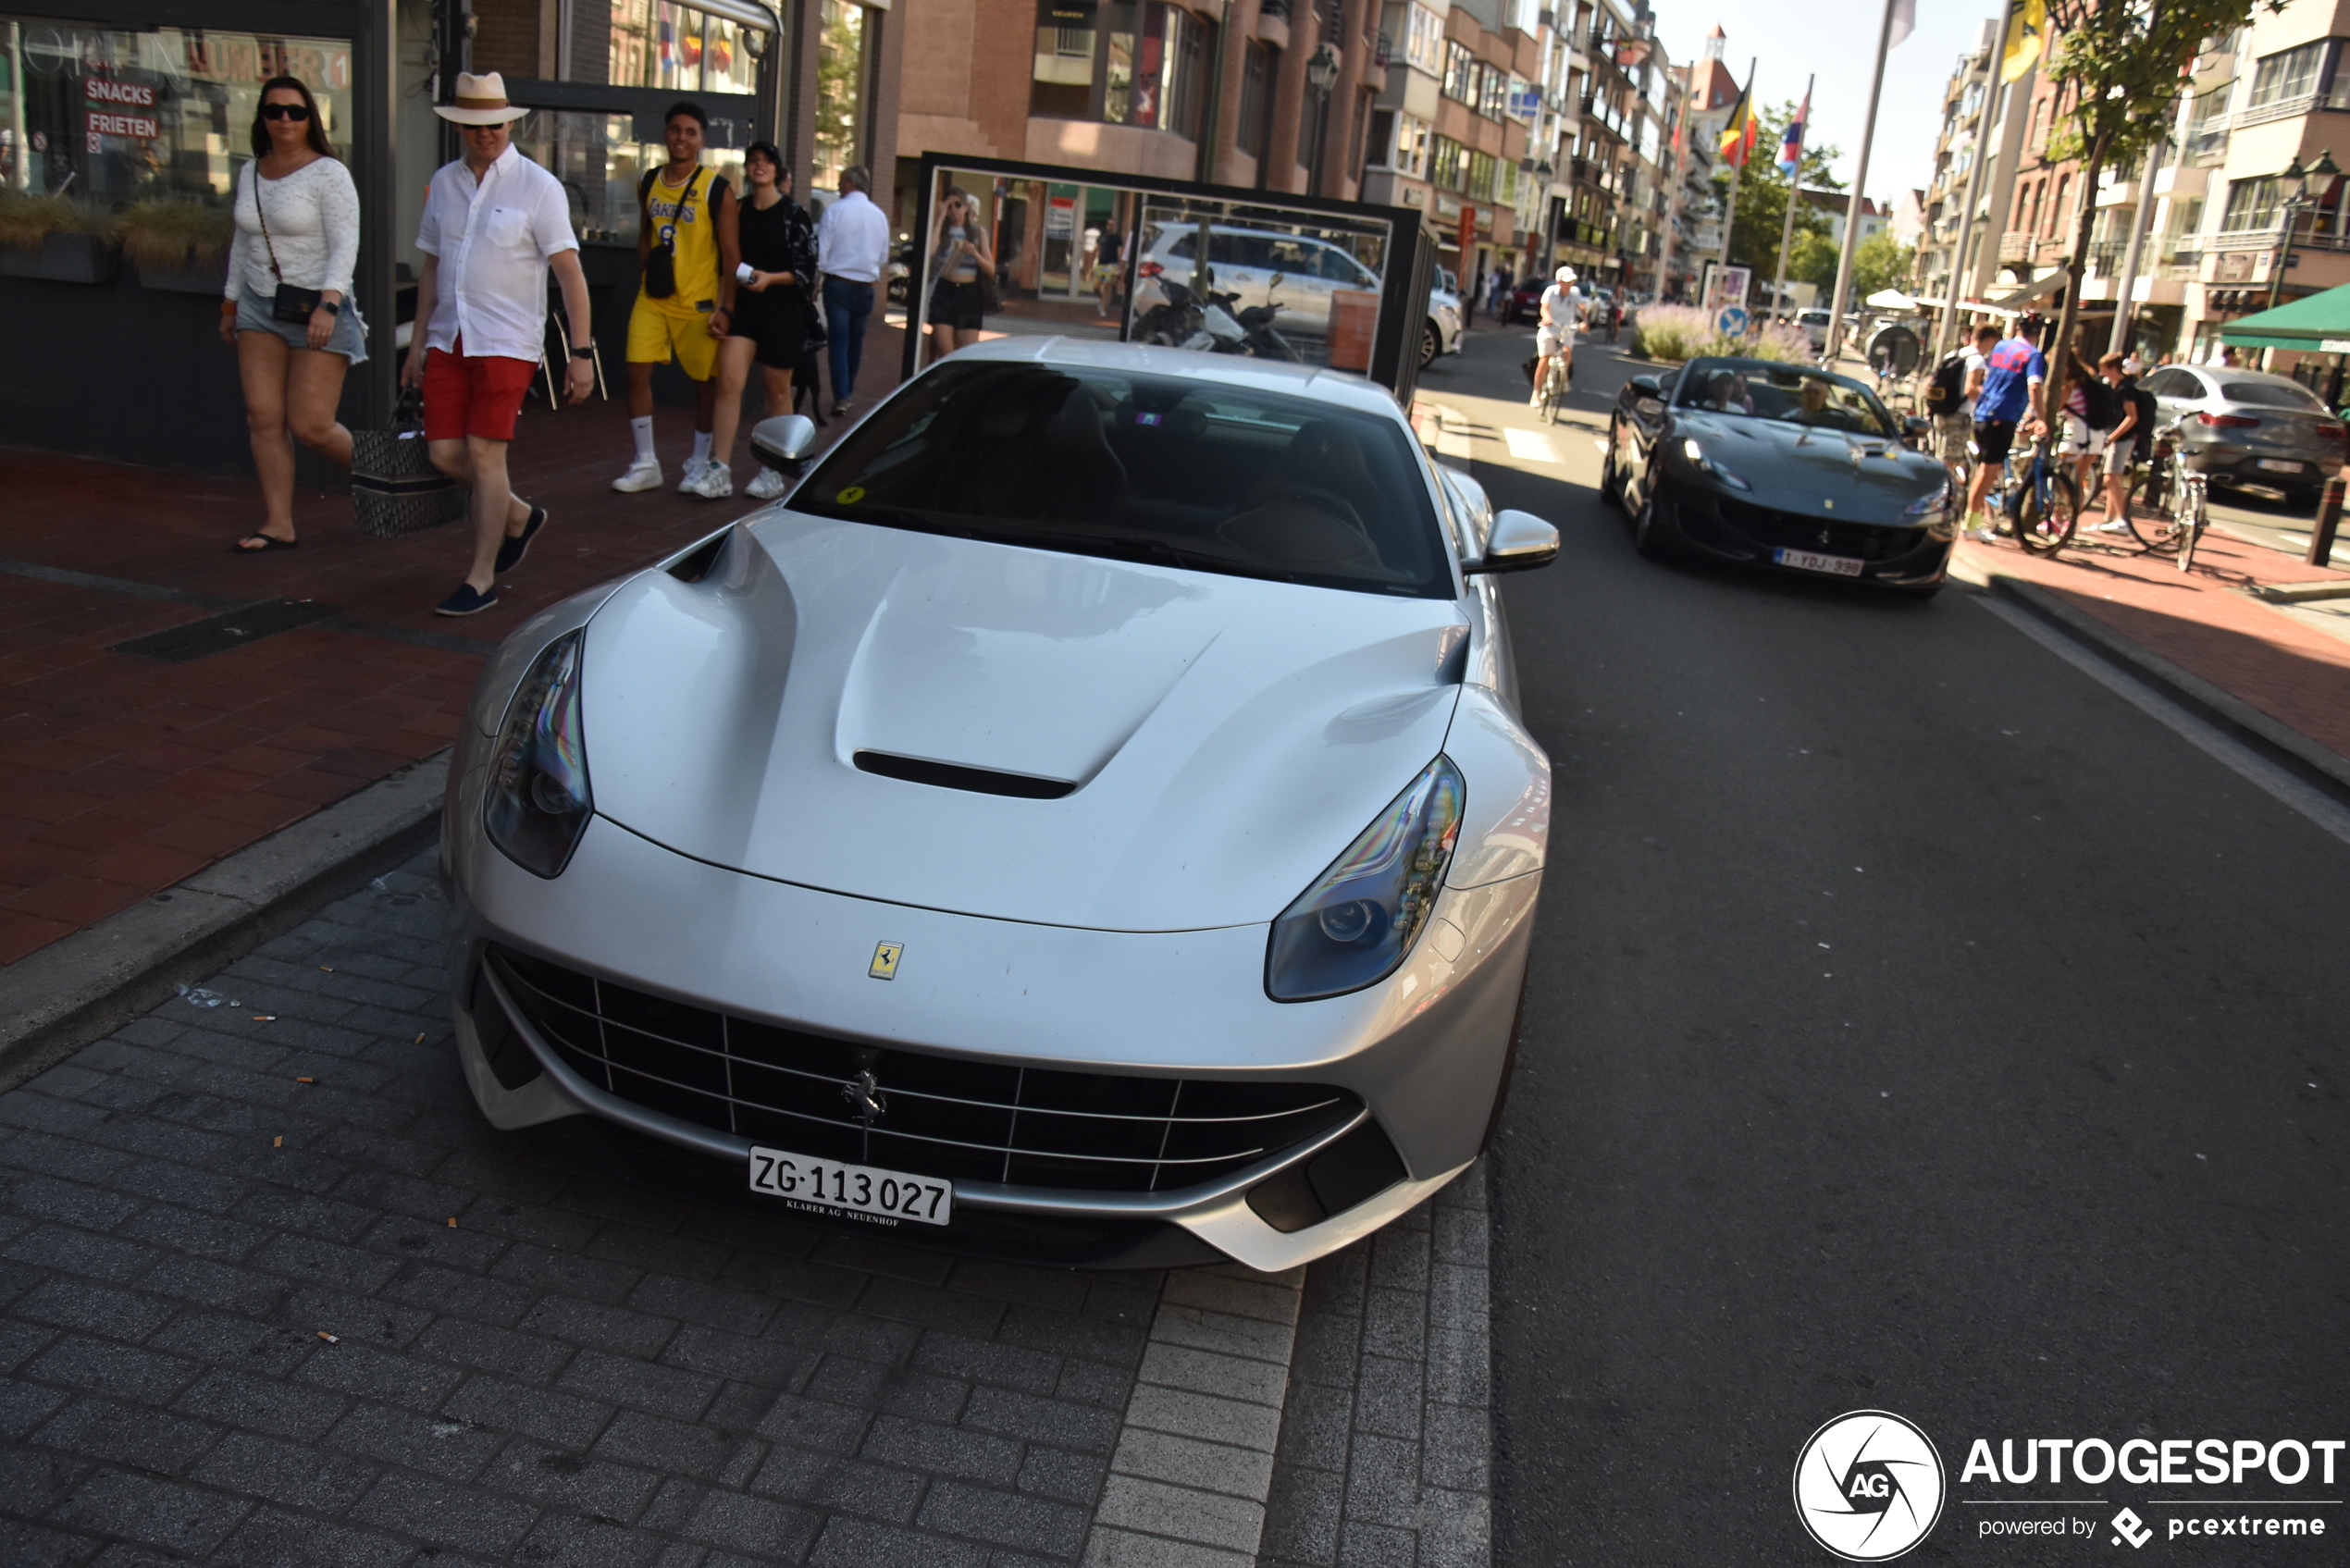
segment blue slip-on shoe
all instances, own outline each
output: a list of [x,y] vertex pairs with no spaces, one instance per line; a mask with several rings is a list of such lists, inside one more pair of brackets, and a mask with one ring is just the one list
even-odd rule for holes
[[461,584],[457,589],[436,608],[436,613],[446,616],[465,616],[474,614],[493,607],[499,601],[494,587],[486,593],[475,589],[468,584]]
[[536,534],[545,524],[548,514],[545,507],[533,505],[525,528],[520,535],[502,538],[493,569],[498,575],[503,575],[521,564]]

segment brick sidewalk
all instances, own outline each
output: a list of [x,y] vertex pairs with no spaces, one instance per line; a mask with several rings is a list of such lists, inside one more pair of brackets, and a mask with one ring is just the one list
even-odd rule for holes
[[[0,453],[0,966],[167,888],[221,858],[449,745],[484,655],[536,610],[689,543],[757,505],[740,497],[714,504],[665,490],[622,497],[608,488],[631,451],[624,405],[614,401],[526,416],[513,452],[516,491],[550,507],[550,522],[523,567],[501,585],[498,608],[465,621],[432,613],[461,578],[470,547],[461,525],[391,542],[357,533],[347,494],[298,493],[299,551],[238,559],[228,545],[259,521],[258,497],[251,483],[33,452]],[[122,649],[120,644],[279,600],[303,601],[289,619],[320,618],[192,659]],[[867,335],[862,406],[896,380],[901,333],[876,321]],[[687,411],[663,407],[657,419],[673,485],[690,438]],[[753,474],[746,443],[737,449],[741,482]]]
[[2337,754],[2350,758],[2350,643],[2256,599],[2244,591],[2251,583],[2350,582],[2350,574],[2307,566],[2295,558],[2212,531],[2199,541],[2192,571],[2182,574],[2172,560],[2137,553],[2133,547],[2089,543],[2104,536],[2085,535],[2052,560],[2030,556],[2008,539],[1989,546],[1969,539],[1960,546],[1960,562],[1977,572],[2005,575],[2043,586],[2140,646],[2216,685]]

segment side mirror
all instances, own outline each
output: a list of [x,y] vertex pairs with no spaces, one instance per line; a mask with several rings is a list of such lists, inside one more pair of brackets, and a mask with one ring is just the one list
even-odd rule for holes
[[815,442],[815,426],[809,418],[795,414],[763,419],[753,427],[749,439],[752,450],[763,462],[785,474],[798,476]]
[[1268,291],[1280,288],[1286,280],[1286,273],[1279,271],[1272,274],[1268,286]]
[[1931,434],[1931,423],[1925,416],[1911,414],[1903,419],[1903,439],[1905,444],[1923,449],[1922,445]]
[[1626,383],[1626,389],[1633,397],[1662,398],[1662,389],[1660,379],[1652,375],[1642,374],[1632,377]]
[[1465,574],[1490,574],[1527,570],[1549,564],[1559,554],[1559,533],[1553,525],[1528,512],[1509,508],[1499,512],[1494,521],[1484,554],[1479,560],[1463,564]]

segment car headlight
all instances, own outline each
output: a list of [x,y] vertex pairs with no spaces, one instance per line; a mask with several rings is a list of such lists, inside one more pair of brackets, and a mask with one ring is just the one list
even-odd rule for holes
[[1360,989],[1385,978],[1399,967],[1428,920],[1456,842],[1466,792],[1462,777],[1449,758],[1440,755],[1273,923],[1267,959],[1267,992],[1276,1002],[1317,999]]
[[575,631],[550,643],[531,665],[510,705],[492,756],[485,820],[489,839],[518,865],[542,878],[556,878],[565,867],[593,810],[582,738],[579,655],[585,632]]
[[1934,489],[1903,507],[1901,516],[1917,517],[1946,510],[1949,502],[1951,488],[1947,478]]
[[1684,438],[1683,451],[1689,463],[1701,471],[1712,474],[1728,486],[1742,490],[1751,490],[1751,486],[1743,477],[1709,456],[1697,439],[1692,437]]

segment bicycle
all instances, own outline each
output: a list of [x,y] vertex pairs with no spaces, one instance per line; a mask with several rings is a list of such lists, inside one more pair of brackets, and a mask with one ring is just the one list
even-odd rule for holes
[[1564,346],[1549,357],[1547,376],[1542,389],[1540,411],[1545,422],[1554,425],[1559,422],[1570,384],[1570,377],[1565,362],[1571,350]]
[[[2143,554],[2175,555],[2180,550],[2183,530],[2171,513],[2171,493],[2175,464],[2175,443],[2169,430],[2157,431],[2146,457],[2134,464],[2124,492],[2125,512],[2119,519],[2108,519],[2108,531],[2126,531]],[[2142,517],[2138,513],[2141,508],[2154,515]],[[2118,522],[2121,529],[2112,530],[2109,525]]]
[[2208,478],[2192,454],[2183,452],[2172,469],[2170,519],[2177,534],[2177,562],[2182,574],[2191,569],[2195,545],[2208,522]]
[[2033,443],[2031,458],[2021,475],[2016,472],[2021,454],[2010,454],[2001,508],[2009,519],[2018,543],[2030,553],[2053,556],[2071,541],[2078,522],[2080,500],[2077,486],[2066,465],[2049,459],[2050,438],[2045,433]]

